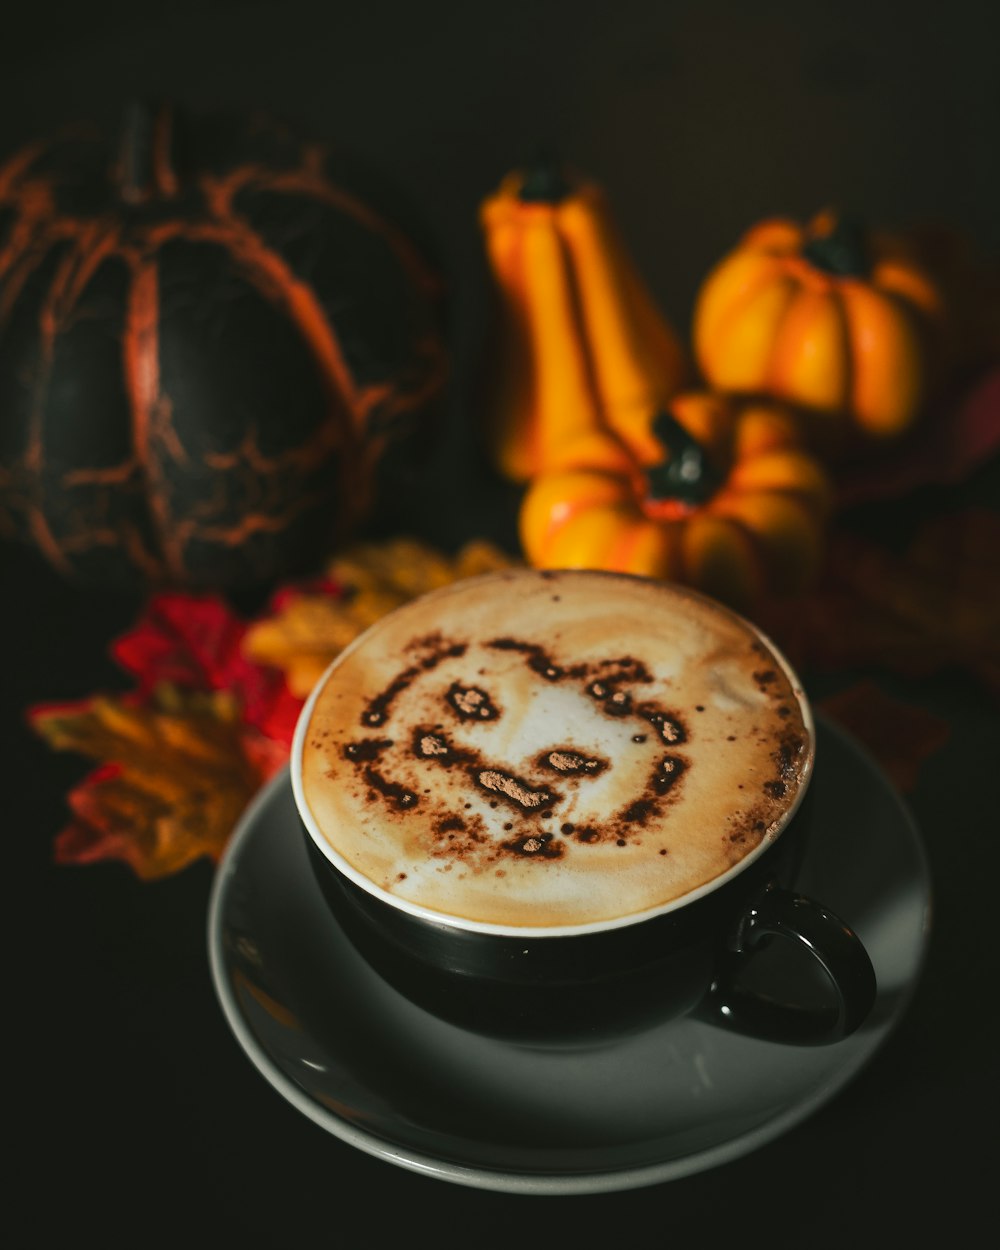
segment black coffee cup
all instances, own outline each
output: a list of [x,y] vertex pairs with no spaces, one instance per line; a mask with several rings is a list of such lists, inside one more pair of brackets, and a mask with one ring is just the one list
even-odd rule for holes
[[[757,1038],[799,1045],[835,1043],[851,1034],[867,1018],[876,997],[875,972],[862,942],[840,917],[796,888],[796,876],[812,818],[809,788],[816,742],[811,712],[796,680],[807,744],[798,791],[758,847],[715,877],[654,908],[585,923],[534,927],[468,919],[418,904],[376,883],[338,853],[320,827],[303,790],[303,753],[314,705],[326,681],[336,674],[336,660],[302,710],[292,750],[292,784],[310,859],[320,887],[338,923],[371,966],[402,994],[437,1016],[473,1031],[532,1044],[587,1044],[684,1015]],[[791,673],[786,661],[766,639],[769,656]],[[354,643],[355,654],[363,654],[365,638]]]
[[[525,1043],[589,1043],[685,1015],[753,1037],[791,1044],[831,1044],[849,1035],[864,1021],[874,1002],[877,984],[870,960],[858,936],[829,909],[786,884],[808,823],[808,804],[770,850],[742,874],[700,898],[653,917],[591,933],[539,937],[469,931],[449,919],[418,916],[359,886],[336,868],[304,826],[303,831],[317,881],[339,925],[370,965],[405,997],[443,1019],[474,1031]],[[787,946],[774,988],[768,988],[768,948],[776,942]],[[789,1000],[790,986],[803,996]]]

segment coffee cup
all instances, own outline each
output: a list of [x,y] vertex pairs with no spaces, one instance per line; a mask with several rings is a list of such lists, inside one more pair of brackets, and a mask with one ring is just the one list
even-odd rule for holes
[[[603,571],[510,568],[448,584],[385,614],[341,652],[318,681],[300,714],[291,751],[292,788],[313,870],[336,921],[376,972],[417,1005],[461,1027],[526,1043],[584,1044],[686,1015],[759,1038],[803,1045],[837,1042],[862,1025],[876,998],[875,974],[861,940],[842,918],[796,888],[796,874],[811,823],[816,728],[801,682],[774,644],[753,623],[710,598],[678,585]],[[776,972],[775,950],[797,970]]]

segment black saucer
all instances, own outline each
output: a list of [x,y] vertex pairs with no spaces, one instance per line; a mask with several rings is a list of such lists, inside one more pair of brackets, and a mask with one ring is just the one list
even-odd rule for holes
[[929,933],[930,883],[921,840],[905,804],[863,750],[842,731],[820,718],[814,787],[817,821],[799,883],[856,929],[872,957],[880,988],[873,1014],[856,1034],[832,1046],[796,1047],[752,1040],[686,1019],[596,1048],[540,1050],[479,1037],[436,1019],[401,997],[367,967],[330,917],[311,871],[298,825],[287,769],[266,787],[247,811],[218,869],[209,911],[209,950],[213,980],[224,1013],[240,1045],[265,1078],[294,1106],[340,1139],[393,1164],[444,1180],[489,1189],[542,1195],[621,1190],[670,1180],[727,1162],[771,1140],[829,1101],[872,1056],[906,1008],[922,967]]

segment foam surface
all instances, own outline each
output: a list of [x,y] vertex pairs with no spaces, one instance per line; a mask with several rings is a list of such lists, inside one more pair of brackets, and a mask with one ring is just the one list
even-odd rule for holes
[[625,576],[587,572],[507,570],[445,587],[386,616],[338,658],[306,712],[302,742],[302,796],[329,847],[378,889],[438,912],[490,924],[538,927],[591,924],[657,908],[715,879],[775,834],[794,805],[811,765],[812,747],[801,691],[778,657],[743,620],[689,592]]

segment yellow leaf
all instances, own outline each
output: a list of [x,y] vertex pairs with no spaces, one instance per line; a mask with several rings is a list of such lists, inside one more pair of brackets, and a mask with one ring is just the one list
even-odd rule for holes
[[341,593],[310,591],[282,597],[281,607],[249,627],[243,641],[244,654],[252,661],[281,668],[292,693],[304,699],[331,662],[348,643],[385,614],[420,594],[454,581],[519,563],[485,540],[470,541],[452,558],[427,544],[405,536],[379,543],[357,544],[334,559],[326,571]]
[[31,715],[34,727],[54,749],[74,751],[98,762],[103,766],[72,791],[68,799],[76,822],[57,839],[56,856],[62,862],[82,863],[111,858],[123,859],[145,880],[168,876],[201,856],[217,861],[239,817],[261,783],[261,775],[248,756],[232,699],[223,692],[193,693],[162,685],[147,704],[101,696],[71,707],[41,709]]

